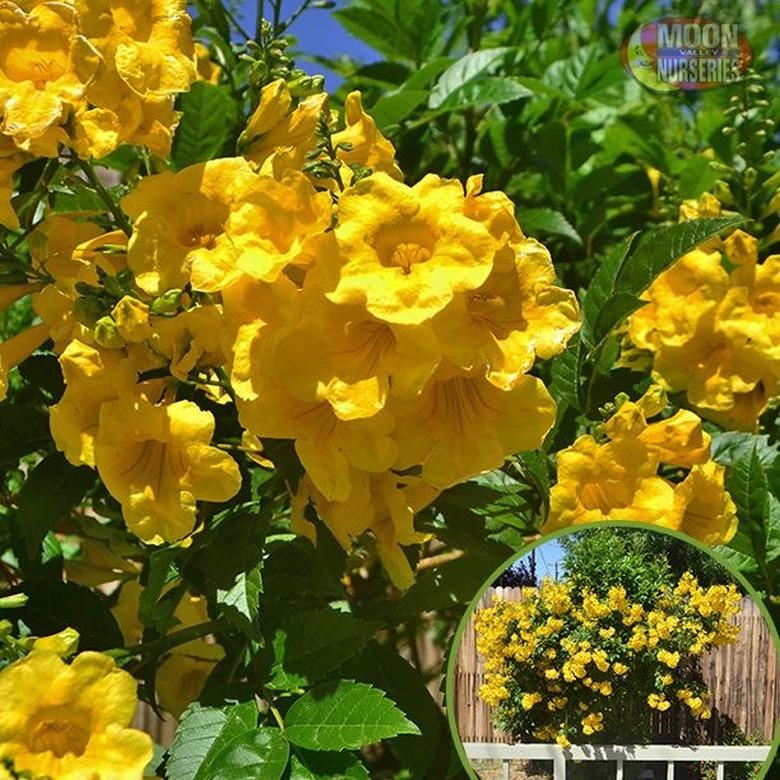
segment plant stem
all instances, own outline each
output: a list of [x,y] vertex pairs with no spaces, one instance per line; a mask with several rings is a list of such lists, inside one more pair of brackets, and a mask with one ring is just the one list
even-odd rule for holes
[[102,183],[89,162],[80,158],[74,156],[73,158],[84,173],[92,187],[104,203],[109,211],[112,215],[118,227],[129,237],[132,233],[132,228],[128,219]]
[[105,651],[107,655],[118,657],[129,655],[158,655],[172,648],[203,636],[214,633],[228,624],[223,620],[214,620],[187,627],[152,641],[125,648],[117,648]]

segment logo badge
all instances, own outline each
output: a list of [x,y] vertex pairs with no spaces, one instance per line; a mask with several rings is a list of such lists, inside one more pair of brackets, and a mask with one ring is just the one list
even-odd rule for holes
[[751,45],[736,23],[719,22],[704,18],[667,17],[641,24],[624,42],[620,52],[623,65],[638,82],[652,91],[663,92],[709,89],[740,81],[752,60],[753,54]]

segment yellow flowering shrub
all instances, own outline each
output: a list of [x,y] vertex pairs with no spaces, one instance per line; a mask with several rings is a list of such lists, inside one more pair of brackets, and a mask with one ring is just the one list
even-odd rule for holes
[[709,650],[736,641],[740,628],[732,621],[741,609],[741,595],[734,584],[702,586],[691,572],[685,572],[673,586],[662,585],[653,593],[633,593],[623,585],[612,585],[601,595],[589,589],[575,587],[574,581],[545,579],[538,588],[524,588],[521,600],[509,601],[495,597],[492,605],[476,612],[477,650],[484,659],[485,681],[478,694],[492,708],[495,725],[523,741],[556,741],[565,747],[580,742],[622,743],[646,729],[652,710],[663,712],[679,702],[693,718],[704,720],[711,718],[711,696],[697,674],[696,660]]

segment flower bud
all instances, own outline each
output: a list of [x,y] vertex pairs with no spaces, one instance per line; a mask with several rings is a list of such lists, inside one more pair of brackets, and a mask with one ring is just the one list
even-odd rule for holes
[[174,314],[179,308],[181,303],[182,289],[174,288],[167,291],[153,300],[149,308],[151,314],[155,315]]
[[101,346],[108,349],[115,349],[122,348],[125,344],[113,319],[109,315],[101,317],[95,324],[94,331],[95,341]]

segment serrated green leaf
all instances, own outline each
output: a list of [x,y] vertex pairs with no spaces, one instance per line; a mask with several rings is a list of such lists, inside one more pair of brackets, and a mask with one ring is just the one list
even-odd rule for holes
[[[288,761],[289,747],[287,741],[278,729],[257,728],[257,706],[253,701],[227,707],[204,707],[197,703],[190,705],[184,713],[169,751],[166,766],[166,777],[170,780],[248,780],[259,777],[277,780],[282,776]],[[262,774],[258,774],[258,767],[263,767]]]
[[77,467],[69,463],[61,453],[57,452],[47,456],[35,466],[29,474],[19,494],[17,518],[19,529],[25,540],[28,556],[34,556],[47,533],[55,528],[56,524],[68,515],[71,509],[79,503],[95,480],[95,473],[87,466]]
[[366,745],[403,734],[420,734],[419,730],[383,692],[369,685],[348,680],[341,680],[321,684],[299,699],[289,708],[285,721],[287,738],[295,745],[312,750],[356,750]]
[[730,466],[737,460],[745,456],[749,456],[754,447],[762,465],[769,467],[780,458],[780,449],[776,443],[770,443],[768,435],[759,435],[736,431],[713,433],[711,444],[711,458],[721,465]]
[[259,610],[259,600],[263,591],[262,570],[262,563],[258,563],[247,571],[238,573],[233,584],[229,589],[217,589],[217,601],[221,605],[223,613],[236,627],[250,635],[255,633],[255,625]]
[[324,752],[316,753],[301,751],[303,758],[292,756],[290,767],[290,780],[368,780],[369,772],[357,757],[349,753],[330,753]]
[[552,361],[552,381],[549,388],[553,397],[559,405],[567,404],[580,412],[582,408],[582,381],[583,347],[578,334],[573,337],[564,351]]
[[179,170],[189,165],[218,157],[231,135],[237,116],[236,106],[229,92],[226,88],[203,81],[196,81],[189,90],[181,96],[180,105],[182,116],[174,140],[171,158],[175,168]]
[[376,626],[357,619],[349,614],[331,609],[321,609],[295,615],[276,631],[273,642],[276,660],[269,687],[280,689],[296,689],[316,682],[360,650],[373,636]]
[[[507,47],[498,47],[474,52],[458,59],[441,75],[430,95],[428,105],[432,110],[451,108],[462,104],[458,95],[472,94],[487,77],[504,62],[508,54],[513,50]],[[531,94],[529,90],[517,83],[518,89],[524,90],[527,94]]]
[[534,236],[538,233],[544,233],[565,236],[581,246],[583,241],[576,230],[562,213],[546,207],[519,211],[518,218],[524,233]]

